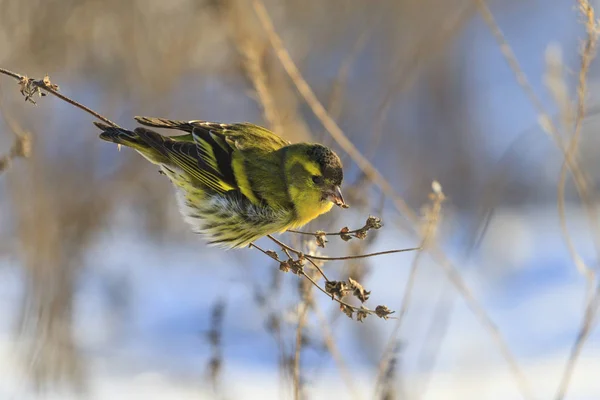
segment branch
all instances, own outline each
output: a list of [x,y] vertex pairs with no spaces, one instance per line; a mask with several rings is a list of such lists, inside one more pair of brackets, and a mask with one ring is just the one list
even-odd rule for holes
[[0,69],[0,73],[6,75],[10,76],[18,80],[18,82],[21,87],[21,93],[25,96],[25,100],[36,104],[32,97],[37,93],[41,96],[45,96],[45,93],[49,93],[74,106],[90,114],[96,118],[114,127],[120,128],[118,125],[107,118],[82,104],[58,92],[58,85],[52,84],[48,76],[46,76],[41,80],[36,80],[20,74],[1,68]]
[[[280,270],[284,272],[292,271],[294,274],[302,276],[310,281],[312,285],[332,299],[340,304],[340,310],[352,319],[355,312],[358,321],[362,322],[367,315],[373,314],[384,319],[388,319],[390,314],[395,313],[384,305],[378,305],[374,311],[364,306],[356,307],[342,300],[343,297],[351,293],[362,302],[365,302],[371,294],[363,288],[361,284],[351,278],[348,279],[348,283],[341,281],[336,281],[326,280],[325,288],[321,287],[312,277],[305,272],[303,266],[306,259],[313,256],[307,255],[281,242],[269,235],[268,237],[276,243],[281,246],[284,252],[288,257],[287,261],[281,260],[276,252],[271,250],[265,250],[253,243],[248,246],[257,249],[267,256],[280,263]],[[292,258],[288,252],[296,253],[297,259]]]
[[362,254],[351,256],[330,257],[322,256],[317,256],[304,253],[289,246],[275,238],[271,235],[266,235],[268,237],[279,245],[286,250],[293,252],[297,255],[308,259],[326,261],[338,261],[345,260],[360,259],[372,257],[389,254],[420,250],[422,247],[402,249],[397,249],[378,252],[372,253]]

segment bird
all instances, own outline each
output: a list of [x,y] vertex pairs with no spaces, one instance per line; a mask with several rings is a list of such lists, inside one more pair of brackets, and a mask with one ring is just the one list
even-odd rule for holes
[[[103,140],[132,148],[153,164],[159,166],[159,171],[168,177],[176,189],[176,196],[180,212],[193,231],[202,235],[210,245],[230,249],[247,247],[259,238],[291,229],[298,229],[319,216],[330,211],[334,205],[347,209],[341,190],[343,178],[343,167],[339,156],[330,148],[318,143],[291,143],[266,128],[248,122],[227,124],[200,120],[182,121],[149,117],[133,117],[141,125],[132,131],[98,122],[94,124],[102,131],[99,136]],[[181,134],[174,136],[165,136],[147,127],[179,130]]]

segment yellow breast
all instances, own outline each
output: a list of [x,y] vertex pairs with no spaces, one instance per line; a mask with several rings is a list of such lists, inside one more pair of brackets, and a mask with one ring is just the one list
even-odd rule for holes
[[294,229],[302,226],[321,215],[331,210],[333,203],[321,201],[320,194],[309,191],[303,193],[301,192],[292,193],[292,197],[294,201],[296,217],[292,224],[288,229]]

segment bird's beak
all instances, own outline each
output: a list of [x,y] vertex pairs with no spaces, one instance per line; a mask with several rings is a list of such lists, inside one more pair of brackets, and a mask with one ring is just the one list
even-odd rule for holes
[[328,192],[327,197],[328,199],[336,205],[343,208],[348,208],[349,206],[345,203],[339,186],[335,186],[332,191]]

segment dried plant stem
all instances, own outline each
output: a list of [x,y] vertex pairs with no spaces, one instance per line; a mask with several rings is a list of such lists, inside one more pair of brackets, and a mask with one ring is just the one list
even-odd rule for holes
[[10,115],[5,111],[4,106],[0,100],[0,112],[3,118],[7,123],[15,138],[14,142],[8,153],[3,156],[0,156],[0,173],[6,171],[10,166],[13,160],[20,157],[27,158],[31,156],[31,134],[22,129],[17,122],[12,119]]
[[[346,232],[326,232],[320,233],[321,235],[328,236],[340,236],[345,234],[350,235],[358,232],[362,229],[358,228],[360,229],[351,230]],[[315,236],[317,234],[314,232],[301,231],[289,229],[287,232],[305,235]]]
[[[368,160],[353,144],[329,115],[297,68],[276,31],[262,0],[252,0],[255,11],[282,65],[313,112],[333,138],[352,159],[366,176],[381,189],[383,193],[391,199],[397,209],[412,225],[413,231],[418,223],[418,216],[395,191],[391,185]],[[453,284],[464,298],[480,322],[488,331],[499,348],[501,353],[509,365],[524,398],[532,398],[528,385],[515,359],[497,327],[481,305],[472,294],[460,276],[458,271],[438,247],[432,245],[431,249],[435,258],[445,271]]]
[[[515,55],[499,27],[485,0],[474,0],[482,17],[495,38],[509,66],[515,75],[517,82],[521,87],[538,113],[540,123],[543,129],[551,138],[565,156],[565,166],[572,172],[579,196],[585,204],[592,227],[596,232],[595,237],[599,236],[599,231],[594,202],[590,199],[588,185],[584,175],[574,157],[570,155],[563,142],[559,131],[551,119],[542,102],[537,95],[522,69]],[[558,206],[561,229],[571,257],[580,273],[590,281],[590,269],[579,255],[571,238],[566,222],[564,199],[564,184],[559,184]],[[596,251],[600,256],[600,246],[595,239]]]
[[329,353],[332,357],[348,390],[351,397],[356,400],[361,398],[354,384],[354,380],[345,362],[342,354],[339,350],[330,328],[330,325],[317,302],[313,302],[312,309],[318,320],[322,333],[325,345]]
[[224,313],[225,309],[225,304],[223,300],[219,299],[213,304],[211,312],[211,320],[210,329],[206,334],[208,342],[211,348],[212,355],[208,363],[208,376],[214,392],[216,395],[220,394],[221,387],[220,383],[221,379],[223,360],[223,350],[222,346],[223,328]]
[[331,118],[324,107],[318,99],[311,88],[301,74],[274,28],[273,24],[264,4],[261,0],[252,0],[253,7],[282,65],[292,80],[296,87],[315,115],[334,139],[342,148],[355,162],[365,175],[381,188],[387,196],[393,200],[396,206],[405,217],[411,222],[415,222],[419,219],[414,212],[406,203],[395,191],[392,186],[354,145],[347,137],[339,127],[335,121]]
[[293,374],[294,396],[294,400],[300,400],[302,387],[301,380],[301,366],[300,362],[302,345],[302,340],[303,330],[307,320],[308,308],[307,300],[303,300],[298,307],[300,307],[296,332],[295,352],[293,362]]
[[375,154],[378,148],[384,132],[384,124],[397,93],[409,89],[416,80],[418,73],[424,65],[432,59],[442,49],[453,40],[460,31],[460,27],[471,17],[474,7],[468,4],[457,11],[455,16],[446,18],[438,29],[432,31],[432,34],[416,43],[416,44],[407,57],[402,57],[403,62],[405,61],[407,65],[397,66],[394,68],[399,71],[398,78],[389,86],[378,107],[376,115],[374,119],[370,143],[366,153],[368,159],[372,158]]
[[268,45],[263,37],[255,33],[248,24],[249,21],[245,18],[243,3],[232,1],[225,1],[222,8],[224,13],[223,20],[229,24],[230,35],[237,49],[241,59],[241,64],[257,95],[257,102],[262,108],[264,117],[273,131],[278,132],[283,132],[283,125],[280,114],[276,106],[277,102],[267,76],[267,53],[265,50]]
[[587,304],[584,315],[582,324],[580,328],[575,341],[571,348],[571,352],[564,368],[562,376],[554,399],[557,400],[561,400],[565,398],[577,362],[585,344],[592,330],[594,323],[600,304],[600,284],[597,285],[595,297],[594,295]]
[[30,156],[31,148],[31,139],[30,135],[16,135],[14,143],[7,154],[3,156],[0,156],[0,173],[1,173],[7,170],[15,158],[27,158]]
[[420,250],[421,247],[402,249],[397,249],[378,252],[372,253],[362,254],[351,256],[330,257],[322,256],[317,256],[306,254],[289,246],[275,238],[271,235],[267,235],[269,238],[285,249],[294,253],[297,255],[301,255],[307,259],[317,260],[324,261],[338,261],[345,260],[360,259],[390,254],[412,251]]
[[446,285],[439,296],[428,328],[419,352],[417,364],[417,368],[425,374],[417,391],[418,395],[415,396],[415,400],[419,397],[424,398],[429,387],[437,360],[439,356],[442,343],[448,331],[455,303],[455,298],[450,294],[451,288]]
[[291,258],[290,253],[289,255],[288,251],[291,251],[297,255],[301,255],[307,259],[308,259],[310,263],[314,266],[324,279],[327,281],[329,280],[326,276],[323,270],[312,260],[313,256],[308,255],[308,256],[301,252],[297,250],[296,250],[275,238],[271,235],[267,235],[270,239],[279,245],[284,251],[288,257],[289,258]]
[[[537,111],[540,116],[547,116],[544,105],[537,95],[522,69],[511,47],[508,43],[501,30],[496,22],[494,17],[485,0],[473,0],[475,3],[481,16],[495,38],[499,46],[502,53],[511,69],[515,75],[517,81]],[[553,134],[557,134],[557,132],[553,132]]]
[[390,250],[371,253],[355,255],[351,256],[331,257],[319,256],[305,255],[305,257],[316,260],[329,261],[351,260],[356,259],[361,259],[378,256],[405,252],[421,250],[421,247],[414,247],[416,248],[411,248]]
[[[311,282],[313,286],[341,305],[349,308],[355,311],[359,311],[375,315],[377,314],[375,310],[372,310],[364,307],[360,308],[354,306],[334,296],[329,293],[316,282],[314,278],[307,274],[303,270],[299,270],[297,274],[304,277]],[[282,263],[283,261],[277,255],[265,250],[253,243],[248,246],[253,247],[260,251],[264,254],[276,261]],[[296,250],[275,239],[276,243],[280,244],[284,250],[291,251],[298,254],[304,254]],[[305,254],[304,257],[308,257]],[[272,239],[274,238],[268,236]]]
[[43,80],[34,80],[30,79],[23,75],[4,69],[5,68],[0,68],[0,73],[6,75],[10,76],[20,81],[27,80],[31,82],[31,84],[40,89],[55,96],[68,103],[90,114],[96,118],[114,127],[119,127],[118,125],[107,118],[82,104],[60,93],[56,90],[50,87],[43,82]]
[[[573,134],[564,153],[564,161],[561,168],[557,192],[560,222],[566,240],[570,243],[569,247],[574,250],[574,245],[571,240],[566,223],[565,202],[565,194],[568,166],[573,165],[577,166],[578,148],[581,136],[581,131],[586,112],[587,77],[591,63],[595,55],[598,37],[598,30],[593,9],[587,0],[578,0],[580,11],[586,19],[586,26],[587,36],[581,56],[581,65],[578,76],[577,99],[577,110],[575,120],[575,126]],[[600,258],[600,228],[597,217],[597,209],[593,201],[589,196],[590,189],[583,173],[579,171],[573,176],[586,197],[581,197],[588,215],[588,219],[594,232],[594,238],[599,260]],[[595,283],[595,271],[586,265],[580,256],[572,250],[571,251],[574,262],[579,271],[588,281],[588,301],[591,301]]]
[[426,221],[421,246],[421,250],[417,252],[411,266],[409,277],[406,283],[405,288],[395,326],[390,336],[382,354],[378,369],[378,373],[375,385],[375,395],[376,397],[383,385],[386,372],[389,368],[391,362],[394,356],[394,349],[396,346],[403,322],[409,306],[413,288],[416,281],[417,272],[420,264],[420,259],[431,242],[435,239],[435,235],[440,222],[442,209],[442,204],[445,198],[440,185],[434,182],[432,195],[433,201],[426,213]]
[[564,144],[557,130],[525,76],[514,54],[499,28],[484,0],[475,0],[486,23],[494,35],[505,57],[516,76],[518,82],[538,112],[544,129],[550,135],[564,155],[564,161],[561,169],[558,187],[558,207],[561,229],[570,254],[577,269],[587,279],[586,304],[585,315],[560,382],[555,399],[559,400],[564,398],[579,355],[591,330],[592,323],[597,309],[596,305],[600,296],[600,285],[594,295],[594,287],[596,283],[595,271],[586,265],[576,249],[567,227],[565,208],[565,190],[567,175],[567,169],[571,171],[580,198],[588,215],[588,219],[593,232],[596,251],[600,260],[600,225],[597,218],[597,208],[590,194],[591,190],[585,176],[578,163],[577,150],[581,134],[581,128],[585,114],[585,98],[587,90],[587,74],[594,55],[598,36],[597,22],[594,16],[594,10],[587,0],[578,0],[579,9],[585,19],[586,29],[588,36],[583,49],[581,59],[581,65],[578,77],[577,102],[577,112],[574,132],[567,148]]
[[[574,131],[565,154],[565,158],[561,170],[558,189],[559,205],[559,213],[561,217],[561,225],[566,229],[564,206],[564,200],[567,175],[567,168],[569,161],[574,164],[577,157],[582,125],[586,110],[587,80],[590,65],[595,56],[599,31],[598,21],[596,20],[594,10],[587,0],[578,0],[579,10],[585,20],[587,36],[581,55],[581,64],[578,76],[577,99],[577,105]],[[566,364],[555,396],[555,400],[562,400],[566,395],[578,358],[591,331],[598,309],[598,303],[600,299],[600,284],[596,284],[596,272],[590,268],[583,268],[583,262],[579,261],[576,265],[581,273],[585,276],[588,282],[588,287],[586,299],[587,303],[582,323]],[[595,235],[596,249],[600,248],[598,242],[600,238],[596,215],[596,209],[591,200],[583,203],[589,215]]]
[[500,330],[487,313],[483,307],[476,299],[471,291],[465,283],[458,271],[444,253],[432,242],[430,253],[432,257],[445,271],[450,281],[464,299],[471,310],[491,336],[498,349],[506,361],[522,395],[526,399],[533,399],[534,397],[528,382],[517,361],[511,351]]
[[[341,114],[346,82],[347,82],[350,69],[355,60],[366,44],[371,34],[370,28],[371,24],[367,24],[362,30],[358,36],[351,50],[341,63],[339,67],[337,75],[333,83],[327,109],[328,114],[335,120],[337,120]],[[325,129],[319,136],[319,142],[325,145],[329,145],[329,141],[330,137]]]

